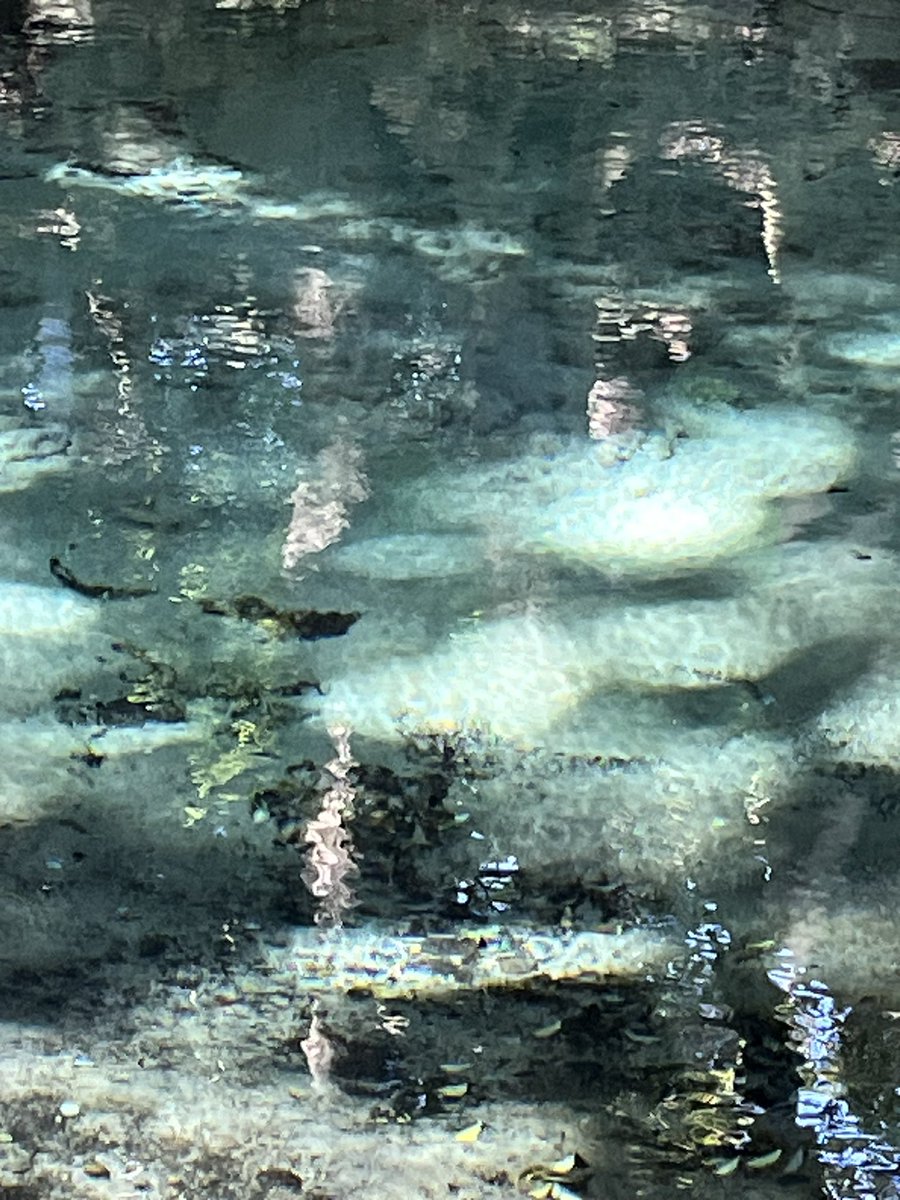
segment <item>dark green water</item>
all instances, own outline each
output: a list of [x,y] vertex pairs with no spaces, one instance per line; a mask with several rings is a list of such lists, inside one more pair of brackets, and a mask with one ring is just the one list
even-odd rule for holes
[[0,1058],[0,1200],[63,1197],[633,1196],[896,1197],[898,1192],[898,771],[900,767],[897,487],[900,344],[900,22],[895,2],[458,3],[31,0],[0,12],[0,763]]

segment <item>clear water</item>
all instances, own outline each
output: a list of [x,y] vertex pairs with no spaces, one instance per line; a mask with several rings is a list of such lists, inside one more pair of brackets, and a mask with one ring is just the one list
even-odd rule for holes
[[[893,0],[594,4],[300,2],[32,2],[4,8],[0,33],[0,522],[0,652],[4,657],[0,1020],[7,1096],[0,1096],[0,1193],[16,1196],[622,1196],[705,1195],[896,1196],[898,1187],[897,696],[897,373],[900,345],[896,184],[900,155],[900,29]],[[647,939],[646,966],[602,980],[602,935]]]

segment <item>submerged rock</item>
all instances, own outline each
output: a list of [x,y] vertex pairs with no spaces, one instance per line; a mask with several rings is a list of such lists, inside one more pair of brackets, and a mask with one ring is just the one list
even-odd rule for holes
[[71,444],[71,438],[64,426],[44,425],[6,428],[0,431],[0,492],[10,492],[23,490],[39,477],[64,470],[71,464],[66,454]]
[[603,723],[584,731],[579,708],[595,695],[625,688],[629,694],[687,694],[733,685],[756,685],[800,655],[857,635],[864,620],[869,637],[890,633],[889,606],[894,593],[895,561],[884,555],[884,562],[859,560],[845,544],[793,544],[747,558],[735,595],[623,604],[591,594],[557,606],[548,617],[537,614],[463,622],[432,649],[420,643],[372,665],[373,646],[363,618],[359,643],[353,629],[337,657],[321,673],[326,693],[312,699],[318,722],[345,724],[360,735],[391,741],[413,734],[481,734],[506,739],[520,748],[577,745],[590,755],[617,754],[605,738]]
[[[741,878],[762,873],[757,839],[761,817],[789,794],[797,774],[791,740],[756,734],[729,736],[728,731],[698,730],[674,723],[670,712],[668,724],[643,721],[644,741],[631,761],[602,758],[603,728],[595,730],[592,753],[590,731],[584,730],[584,759],[561,762],[543,755],[505,756],[493,776],[457,794],[474,826],[490,845],[516,858],[522,871],[532,878],[575,880],[611,878],[636,890],[669,887],[673,880],[692,878],[710,885],[716,878]],[[626,712],[633,710],[626,696]]]
[[827,491],[853,474],[857,456],[854,438],[842,422],[822,414],[781,407],[747,410],[673,403],[669,406],[672,437],[650,436],[619,461],[604,442],[558,443],[542,453],[539,445],[517,458],[480,468],[468,466],[464,471],[438,471],[409,490],[409,503],[431,527],[479,528],[497,542],[528,553],[550,553],[611,572],[662,574],[704,566],[776,540],[780,528],[774,501]]
[[881,370],[900,368],[900,332],[878,331],[864,332],[860,331],[833,335],[826,344],[827,351],[833,357],[854,365]]
[[365,736],[390,740],[413,733],[443,734],[475,730],[531,745],[537,733],[590,693],[590,677],[582,664],[582,646],[561,627],[524,617],[475,624],[452,637],[430,654],[399,656],[367,672],[351,671],[316,702],[317,718],[327,726],[340,723]]
[[866,674],[846,693],[819,716],[815,730],[824,741],[830,757],[839,762],[888,768],[892,771],[900,771],[900,661],[896,658],[882,663]]
[[327,561],[330,568],[362,575],[372,579],[389,581],[394,580],[435,579],[476,573],[482,568],[484,549],[483,541],[476,536],[449,533],[439,534],[421,533],[377,536],[340,545],[330,553]]
[[[592,494],[572,494],[548,506],[533,528],[524,532],[522,547],[535,552],[549,552],[616,572],[679,570],[705,566],[717,558],[737,553],[762,543],[765,538],[773,536],[777,528],[765,506],[751,498],[699,492],[695,498],[681,493],[680,486],[669,491],[664,488],[656,492],[613,499]],[[603,506],[602,515],[598,514],[598,503]]]
[[0,826],[35,821],[61,807],[72,790],[72,765],[79,762],[89,767],[98,767],[105,759],[148,754],[166,746],[204,741],[210,736],[209,723],[200,719],[167,723],[153,722],[116,728],[71,726],[37,716],[22,720],[0,719],[0,759],[3,769],[3,791],[0,797]]
[[32,637],[48,638],[57,635],[67,635],[77,628],[86,628],[94,624],[100,611],[99,607],[63,589],[18,582],[0,582],[0,638],[7,637],[21,639]]

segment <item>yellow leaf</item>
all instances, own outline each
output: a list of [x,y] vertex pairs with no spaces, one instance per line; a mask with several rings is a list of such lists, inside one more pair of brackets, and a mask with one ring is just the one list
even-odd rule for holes
[[575,1154],[570,1155],[551,1164],[547,1168],[547,1173],[555,1175],[565,1175],[571,1173],[577,1162]]
[[476,1142],[479,1138],[483,1129],[483,1122],[478,1121],[455,1134],[455,1141],[465,1144],[471,1144]]

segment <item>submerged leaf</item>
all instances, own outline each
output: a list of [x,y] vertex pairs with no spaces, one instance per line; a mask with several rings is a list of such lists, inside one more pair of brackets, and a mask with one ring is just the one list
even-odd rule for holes
[[738,1157],[728,1159],[714,1160],[714,1173],[719,1176],[730,1176],[735,1172],[741,1161]]
[[464,1097],[468,1091],[468,1084],[464,1082],[461,1083],[445,1085],[437,1089],[437,1094],[444,1099],[456,1099]]
[[233,617],[254,622],[277,636],[294,635],[301,639],[310,641],[341,636],[359,619],[360,613],[344,613],[333,611],[320,612],[315,610],[281,610],[255,595],[236,597],[233,601],[218,601],[206,598],[199,598],[200,609],[207,614]]
[[746,1164],[749,1169],[763,1169],[773,1165],[779,1161],[783,1151],[779,1148],[768,1153],[748,1160]]
[[532,1031],[532,1036],[539,1039],[545,1039],[551,1037],[560,1032],[562,1025],[560,1020],[556,1020],[548,1024]]
[[475,1123],[461,1130],[455,1134],[455,1141],[465,1144],[472,1144],[478,1140],[484,1128],[484,1124],[480,1121],[476,1121]]

